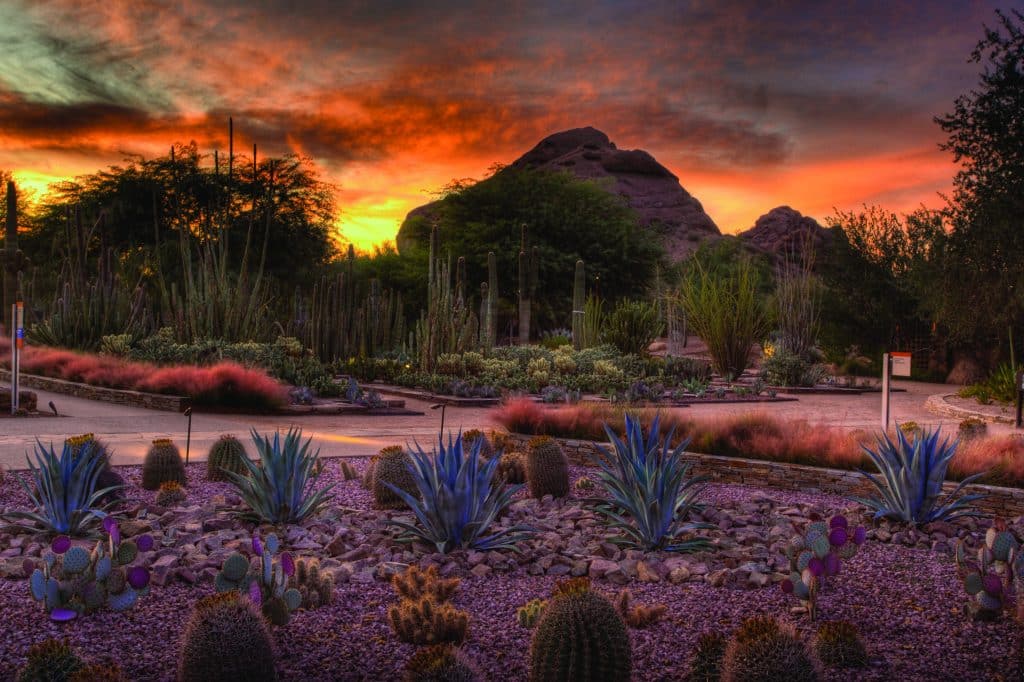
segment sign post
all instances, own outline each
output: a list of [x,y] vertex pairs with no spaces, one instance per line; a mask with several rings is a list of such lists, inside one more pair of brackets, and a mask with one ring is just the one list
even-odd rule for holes
[[20,301],[12,305],[11,316],[12,326],[11,351],[12,355],[11,366],[11,415],[16,414],[20,407],[19,396],[20,353],[24,343],[24,304]]
[[911,377],[911,370],[912,354],[907,352],[893,352],[883,354],[882,391],[882,430],[887,431],[890,420],[891,376]]

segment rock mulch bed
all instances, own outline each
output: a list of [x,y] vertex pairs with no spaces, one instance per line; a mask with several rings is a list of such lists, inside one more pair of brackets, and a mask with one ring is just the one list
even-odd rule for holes
[[[384,520],[410,514],[377,511],[358,480],[343,481],[336,462],[329,462],[323,480],[335,484],[331,508],[306,524],[277,531],[293,554],[315,556],[338,579],[334,605],[298,614],[276,633],[279,667],[284,679],[393,679],[414,649],[395,640],[386,622],[386,609],[395,599],[386,577],[413,562],[438,565],[441,573],[464,579],[454,603],[473,616],[466,648],[492,680],[524,678],[530,633],[515,623],[515,609],[531,599],[547,596],[556,579],[585,574],[610,595],[627,585],[640,603],[665,603],[669,618],[645,630],[631,630],[637,680],[679,679],[686,671],[690,652],[702,630],[730,631],[747,615],[757,612],[789,614],[808,635],[814,627],[778,587],[788,563],[782,550],[814,512],[826,516],[840,512],[866,523],[858,506],[837,496],[762,490],[738,485],[711,485],[702,497],[705,507],[694,519],[711,522],[714,551],[689,556],[622,550],[608,542],[604,526],[578,499],[537,501],[520,496],[500,524],[529,523],[538,531],[517,553],[460,551],[444,556],[423,545],[397,545]],[[91,658],[115,657],[134,680],[173,680],[178,638],[193,601],[213,590],[212,579],[226,556],[236,549],[247,550],[253,527],[234,518],[241,505],[229,484],[206,482],[202,464],[189,465],[188,501],[181,507],[166,510],[153,504],[154,494],[139,489],[139,467],[118,467],[131,487],[121,530],[125,536],[150,532],[158,542],[141,560],[152,568],[154,591],[128,614],[101,612],[69,624],[52,624],[28,595],[22,560],[45,552],[45,537],[0,535],[0,598],[7,636],[0,640],[0,679],[7,679],[19,667],[30,644],[51,635],[68,636]],[[936,660],[952,679],[991,679],[1013,671],[1016,630],[1014,623],[974,623],[961,613],[966,599],[950,555],[958,537],[976,546],[987,524],[970,520],[913,531],[886,522],[870,528],[868,542],[820,598],[820,620],[847,618],[861,629],[873,659],[867,671],[829,672],[828,679],[918,679],[935,673]],[[9,475],[0,486],[0,508],[24,506],[25,495]],[[574,479],[594,471],[572,467]],[[366,460],[349,460],[361,471]]]

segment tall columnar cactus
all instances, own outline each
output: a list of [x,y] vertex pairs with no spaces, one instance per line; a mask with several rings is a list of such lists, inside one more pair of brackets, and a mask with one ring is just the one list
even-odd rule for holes
[[170,439],[156,439],[152,443],[144,459],[142,467],[142,487],[147,490],[157,490],[162,482],[174,481],[183,486],[188,485],[183,461],[179,450]]
[[577,260],[575,268],[573,294],[572,327],[573,347],[577,350],[583,349],[584,327],[584,318],[585,314],[584,307],[586,302],[585,295],[585,266],[583,260]]
[[254,682],[275,682],[277,678],[274,661],[272,640],[266,622],[255,605],[234,591],[205,597],[198,601],[184,630],[180,651],[177,676],[178,682],[206,682],[210,680],[243,680]]
[[405,449],[399,448],[386,448],[379,453],[376,462],[373,467],[373,477],[371,489],[376,506],[383,508],[401,508],[406,506],[402,499],[386,484],[390,484],[413,495],[418,495],[414,477],[410,469],[413,460]]
[[557,441],[547,436],[539,436],[530,441],[526,461],[526,475],[531,496],[538,498],[548,495],[555,497],[564,497],[569,494],[570,487],[568,471],[568,460]]
[[256,534],[251,542],[255,558],[251,561],[237,551],[226,558],[221,570],[215,577],[215,589],[219,592],[237,591],[248,596],[251,601],[261,608],[263,614],[271,624],[280,626],[288,623],[292,612],[302,606],[302,593],[297,589],[288,585],[296,569],[294,560],[288,552],[282,553],[278,561],[274,559],[279,547],[279,541],[276,535],[270,533],[263,542]]
[[962,540],[958,543],[955,553],[956,564],[967,592],[974,600],[969,607],[970,615],[979,620],[994,620],[999,618],[1005,610],[1016,604],[1020,608],[1019,583],[1024,577],[1024,553],[1019,540],[1002,519],[996,519],[986,533],[985,544],[977,551],[977,561],[967,559],[967,550]]
[[452,285],[450,264],[440,260],[432,261],[427,296],[427,307],[416,324],[414,335],[415,351],[421,371],[434,371],[438,357],[443,354],[460,353],[474,349],[479,343],[478,322],[469,305],[459,299]]
[[122,540],[118,526],[113,517],[106,517],[103,524],[108,537],[100,540],[90,552],[81,546],[72,546],[67,536],[59,536],[52,541],[50,551],[43,555],[42,566],[30,561],[25,565],[29,578],[29,589],[31,597],[41,603],[54,621],[68,621],[106,606],[115,611],[123,611],[135,605],[140,597],[147,595],[150,575],[146,568],[132,565],[139,553],[151,550],[154,542],[150,536],[143,535],[134,540]]
[[6,323],[12,305],[20,299],[20,273],[27,268],[27,260],[24,254],[18,247],[17,224],[18,220],[16,187],[14,181],[8,181],[6,188],[6,219],[4,245],[2,250],[3,284],[3,299],[0,311],[0,318]]
[[535,628],[531,643],[529,678],[532,682],[552,682],[566,680],[599,680],[607,682],[627,681],[631,679],[632,665],[630,642],[625,623],[611,602],[603,596],[589,589],[589,583],[573,581],[570,589],[556,592],[545,608]]
[[521,247],[518,257],[518,288],[519,320],[519,345],[528,345],[531,337],[531,308],[538,284],[539,274],[539,255],[537,247],[528,248],[527,233],[527,226],[523,223],[521,237]]
[[498,344],[498,294],[499,296],[496,257],[493,252],[489,252],[487,258],[488,269],[487,308],[487,342],[486,347],[490,348]]
[[779,623],[767,617],[756,617],[743,622],[726,647],[722,663],[721,682],[767,682],[777,680],[800,682],[818,682],[821,678],[821,665],[816,656],[801,639],[792,625]]
[[207,479],[211,481],[222,481],[227,479],[225,472],[231,471],[245,476],[247,469],[242,460],[248,457],[244,446],[234,435],[223,435],[214,443],[209,452],[207,462]]
[[842,561],[853,557],[867,536],[864,527],[851,528],[845,516],[836,515],[827,523],[816,520],[809,524],[803,536],[798,537],[787,547],[786,552],[790,562],[790,577],[782,581],[781,586],[784,592],[795,595],[803,602],[812,621],[817,616],[817,598],[827,579],[839,573]]

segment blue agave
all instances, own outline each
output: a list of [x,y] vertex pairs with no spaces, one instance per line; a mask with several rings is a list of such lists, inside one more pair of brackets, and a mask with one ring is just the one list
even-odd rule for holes
[[302,442],[302,429],[289,429],[282,442],[280,433],[275,433],[273,439],[259,435],[254,429],[251,433],[259,458],[259,462],[242,458],[246,471],[242,473],[224,471],[237,490],[240,496],[250,509],[244,516],[253,520],[276,524],[297,523],[321,510],[330,501],[327,495],[333,485],[314,490],[314,486],[322,470],[318,460],[319,450],[310,453],[311,439]]
[[64,444],[61,454],[57,455],[52,445],[48,448],[37,440],[34,461],[26,456],[34,486],[30,486],[19,476],[18,481],[33,503],[35,511],[11,511],[3,515],[10,528],[32,532],[43,531],[72,536],[88,535],[100,520],[106,517],[110,502],[101,503],[102,496],[124,487],[120,485],[97,489],[97,482],[105,465],[104,452],[90,443],[85,444],[78,454],[68,443]]
[[455,548],[471,548],[479,550],[512,549],[533,530],[527,526],[517,525],[488,535],[487,531],[500,514],[511,504],[512,497],[522,485],[508,486],[493,483],[494,474],[501,458],[496,456],[481,464],[480,451],[483,439],[476,439],[467,454],[464,453],[461,432],[453,443],[450,433],[447,448],[440,434],[437,454],[424,452],[418,444],[409,450],[413,461],[410,467],[419,495],[415,496],[390,484],[385,484],[408,504],[419,523],[416,525],[396,519],[388,522],[404,531],[399,539],[405,541],[421,540],[436,547],[443,554]]
[[984,497],[984,494],[966,494],[958,497],[964,486],[983,476],[984,472],[965,478],[944,500],[940,501],[948,466],[956,452],[960,440],[939,440],[940,430],[922,432],[909,439],[901,430],[897,430],[897,440],[893,441],[886,433],[877,438],[877,449],[862,446],[882,476],[859,470],[878,492],[878,496],[871,498],[854,497],[850,498],[875,510],[875,518],[883,517],[915,524],[921,524],[967,516],[975,516],[979,513],[970,507],[972,503]]
[[600,469],[596,478],[611,499],[598,501],[595,510],[609,520],[610,526],[621,532],[612,542],[646,550],[697,551],[709,548],[710,542],[703,538],[680,539],[698,529],[712,528],[711,524],[683,522],[703,487],[704,477],[687,477],[689,465],[681,458],[689,439],[670,450],[674,429],[664,438],[660,438],[660,418],[655,418],[646,437],[639,421],[627,415],[625,421],[625,440],[621,440],[606,424],[605,428],[612,450],[598,446],[600,455],[593,459]]

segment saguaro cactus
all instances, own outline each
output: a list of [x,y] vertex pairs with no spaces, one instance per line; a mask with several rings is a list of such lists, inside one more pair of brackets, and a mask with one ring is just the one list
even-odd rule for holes
[[576,260],[575,269],[573,294],[572,325],[573,346],[576,350],[580,350],[582,346],[585,297],[585,266],[583,260]]
[[10,306],[20,298],[19,273],[25,269],[27,262],[23,252],[18,249],[17,220],[17,196],[16,187],[13,181],[8,181],[6,199],[7,204],[6,223],[4,247],[2,251],[3,259],[3,306],[0,310],[0,320],[6,320],[10,312]]
[[497,337],[498,321],[498,279],[497,272],[496,257],[493,252],[489,252],[487,257],[488,271],[487,308],[488,309],[487,322],[487,334],[488,336],[487,345],[492,346],[498,343]]
[[519,345],[528,345],[531,337],[531,304],[537,288],[539,271],[539,257],[537,247],[533,247],[528,250],[527,239],[527,226],[522,224],[521,249],[519,253],[518,263],[519,329]]

